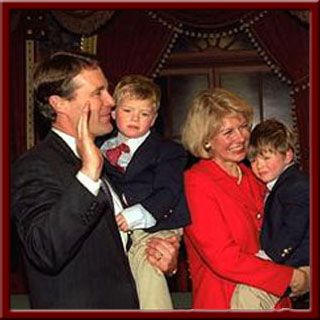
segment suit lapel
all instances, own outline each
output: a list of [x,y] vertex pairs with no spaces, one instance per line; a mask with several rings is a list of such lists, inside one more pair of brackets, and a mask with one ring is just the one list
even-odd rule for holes
[[126,169],[126,174],[128,177],[136,174],[146,167],[146,166],[150,166],[150,163],[152,163],[156,161],[157,149],[159,145],[158,140],[154,133],[150,133],[150,134],[146,139],[139,147],[134,154]]
[[46,139],[49,146],[56,149],[58,154],[62,154],[64,158],[65,161],[69,164],[78,168],[82,167],[81,166],[81,161],[74,153],[62,138],[58,135],[52,131],[50,131]]
[[287,178],[293,174],[295,170],[297,170],[296,166],[295,165],[291,165],[293,166],[288,167],[279,177],[271,191],[272,194],[274,190],[275,190],[282,186],[282,185],[286,183]]
[[265,211],[268,211],[270,208],[270,203],[272,203],[272,201],[271,201],[277,189],[281,188],[281,186],[285,184],[288,177],[292,175],[297,169],[295,165],[291,165],[293,166],[288,167],[279,177],[266,200],[265,207]]

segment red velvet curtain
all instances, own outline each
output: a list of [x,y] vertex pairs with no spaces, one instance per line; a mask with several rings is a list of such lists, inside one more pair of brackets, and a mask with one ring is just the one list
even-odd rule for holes
[[308,80],[309,62],[309,30],[296,22],[298,21],[286,12],[280,11],[270,11],[254,24],[251,30],[254,34],[255,39],[262,45],[267,53],[274,62],[281,67],[284,71],[293,81],[293,82],[298,84],[303,81]]
[[138,73],[151,76],[167,48],[172,39],[174,32],[153,19],[144,11],[126,11],[117,11],[104,29],[99,31],[97,46],[97,56],[101,64],[112,87],[116,84],[119,79],[124,75],[132,73]]

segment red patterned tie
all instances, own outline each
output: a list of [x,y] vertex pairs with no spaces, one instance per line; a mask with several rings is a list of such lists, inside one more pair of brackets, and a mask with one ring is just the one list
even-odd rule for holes
[[130,152],[130,150],[129,146],[124,143],[121,143],[121,144],[114,148],[109,149],[105,151],[105,155],[108,160],[110,163],[110,164],[119,168],[124,169],[117,164],[118,160],[123,152],[128,153]]

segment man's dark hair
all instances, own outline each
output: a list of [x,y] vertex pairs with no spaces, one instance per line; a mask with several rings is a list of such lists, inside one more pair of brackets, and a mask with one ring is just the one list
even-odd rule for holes
[[70,100],[74,97],[74,92],[77,88],[73,80],[83,69],[95,69],[99,67],[98,62],[95,60],[86,56],[68,52],[57,52],[39,64],[35,70],[34,75],[34,83],[33,83],[35,103],[41,114],[52,122],[55,122],[56,114],[49,102],[49,97],[53,95],[57,95],[63,98]]

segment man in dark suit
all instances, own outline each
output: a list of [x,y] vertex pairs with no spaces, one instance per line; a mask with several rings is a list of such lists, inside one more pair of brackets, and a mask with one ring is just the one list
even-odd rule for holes
[[[12,168],[12,185],[11,210],[22,246],[30,293],[31,308],[53,309],[137,309],[139,305],[135,285],[124,248],[126,239],[121,238],[114,217],[116,195],[106,178],[102,176],[103,158],[93,139],[111,131],[110,115],[114,102],[108,91],[108,83],[96,61],[85,57],[69,53],[57,53],[39,65],[35,73],[34,84],[35,96],[40,112],[52,121],[52,129],[44,140],[20,158]],[[162,271],[169,271],[176,266],[177,246],[170,244],[156,242],[150,249],[152,263],[157,263],[154,257],[158,249],[169,248],[165,251],[166,257],[157,264]]]

